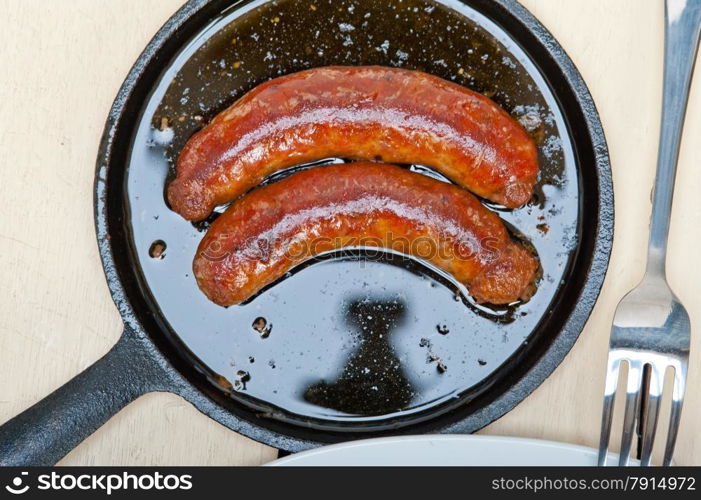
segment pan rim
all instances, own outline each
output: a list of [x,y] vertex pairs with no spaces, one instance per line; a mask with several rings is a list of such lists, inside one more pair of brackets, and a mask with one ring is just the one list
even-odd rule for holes
[[[564,50],[542,24],[524,7],[515,0],[491,0],[496,8],[526,27],[566,81],[584,120],[583,126],[591,143],[597,183],[597,225],[591,257],[584,281],[578,292],[580,299],[571,310],[559,333],[553,336],[553,341],[511,389],[495,397],[489,404],[448,425],[429,427],[431,432],[452,433],[473,432],[504,415],[531,393],[559,366],[582,332],[602,287],[610,256],[613,239],[613,191],[609,157],[604,134],[593,100],[580,74]],[[138,86],[147,67],[160,64],[157,58],[175,32],[208,6],[216,4],[218,0],[190,0],[168,20],[148,44],[128,74],[111,108],[100,145],[95,182],[95,222],[98,245],[109,289],[124,322],[171,378],[169,390],[180,394],[213,419],[240,433],[271,445],[293,451],[305,449],[322,444],[323,437],[308,431],[312,439],[291,437],[278,429],[268,420],[251,421],[234,413],[200,389],[197,383],[180,371],[163,352],[139,318],[119,274],[113,248],[109,238],[108,175],[113,153],[113,144],[129,100]],[[344,433],[345,440],[364,436],[359,433]],[[416,432],[416,427],[409,426],[396,432]],[[512,32],[501,25],[497,19],[490,18],[510,36]],[[233,2],[232,8],[247,2]]]

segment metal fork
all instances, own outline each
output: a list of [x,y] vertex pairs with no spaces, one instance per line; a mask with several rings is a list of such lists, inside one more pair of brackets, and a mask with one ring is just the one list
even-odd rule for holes
[[637,424],[641,440],[640,457],[641,465],[649,465],[656,431],[665,376],[669,368],[673,369],[674,379],[669,427],[662,465],[670,465],[675,446],[684,396],[690,341],[690,321],[685,309],[667,284],[665,266],[674,184],[682,131],[701,28],[701,0],[666,0],[665,11],[666,24],[663,103],[658,160],[650,229],[647,269],[642,282],[622,299],[616,310],[611,333],[602,419],[602,427],[598,463],[605,466],[611,427],[614,402],[621,366],[626,364],[628,368],[623,427],[619,465],[628,465],[633,436]]

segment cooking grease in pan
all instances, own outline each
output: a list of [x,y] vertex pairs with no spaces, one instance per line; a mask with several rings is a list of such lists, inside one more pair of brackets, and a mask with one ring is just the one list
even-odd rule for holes
[[[225,12],[187,45],[168,67],[146,105],[134,141],[127,186],[134,248],[144,282],[167,321],[178,345],[211,380],[236,399],[271,416],[316,426],[404,424],[441,405],[447,407],[483,390],[506,373],[549,308],[577,247],[579,227],[579,181],[567,130],[556,101],[532,62],[493,23],[461,3],[411,0],[282,0],[275,2],[253,2],[235,11]],[[535,198],[527,207],[512,211],[492,206],[515,233],[535,247],[544,270],[537,293],[528,303],[509,308],[493,309],[475,305],[450,277],[405,256],[369,249],[351,249],[324,255],[302,265],[243,305],[221,308],[208,301],[197,287],[190,267],[205,224],[193,225],[168,209],[162,194],[180,150],[192,134],[247,91],[271,78],[313,66],[377,64],[424,70],[487,94],[523,123],[539,144],[542,171]],[[149,249],[155,240],[163,241],[168,250],[160,260],[149,257]],[[430,169],[413,166],[420,173],[435,175]]]

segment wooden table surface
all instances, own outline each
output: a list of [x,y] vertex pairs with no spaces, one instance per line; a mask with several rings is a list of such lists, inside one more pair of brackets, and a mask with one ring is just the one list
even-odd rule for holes
[[[110,105],[129,68],[155,32],[181,4],[183,0],[0,0],[0,264],[0,422],[5,421],[64,383],[108,351],[121,333],[121,321],[106,286],[95,241],[92,202],[94,164],[100,135]],[[553,375],[517,408],[480,432],[485,434],[535,437],[593,446],[598,443],[603,377],[610,323],[617,301],[642,277],[656,155],[661,93],[663,30],[663,0],[521,0],[558,39],[583,74],[601,114],[612,158],[616,201],[616,229],[613,256],[601,297],[578,343]],[[60,462],[67,465],[259,464],[275,458],[278,451],[233,433],[203,415],[177,395],[158,393],[141,396]],[[701,378],[699,329],[701,322],[701,265],[693,265],[697,246],[701,246],[700,164],[701,142],[701,74],[692,91],[679,169],[668,263],[671,284],[690,312],[694,330],[687,396],[676,456],[676,463],[701,465]]]

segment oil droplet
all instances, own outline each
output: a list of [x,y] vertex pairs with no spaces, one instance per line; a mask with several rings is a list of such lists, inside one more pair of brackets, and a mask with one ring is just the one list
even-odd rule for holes
[[258,332],[261,336],[261,338],[267,338],[270,334],[273,324],[268,324],[267,320],[263,317],[257,317],[252,324],[252,328]]
[[165,256],[166,244],[163,240],[155,240],[151,245],[149,249],[149,257],[156,259],[161,259]]
[[235,375],[235,379],[233,384],[233,388],[237,391],[242,390],[246,390],[246,383],[251,380],[250,374],[246,371],[242,370],[238,370]]
[[176,135],[172,127],[170,126],[169,119],[163,116],[160,123],[160,127],[158,129],[154,130],[152,135],[154,143],[160,146],[164,147],[170,145]]

